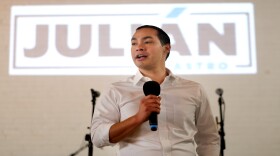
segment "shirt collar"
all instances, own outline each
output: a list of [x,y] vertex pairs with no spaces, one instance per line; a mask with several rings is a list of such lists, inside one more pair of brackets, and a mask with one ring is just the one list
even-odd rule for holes
[[[134,77],[133,81],[133,85],[136,86],[142,86],[145,82],[150,81],[152,80],[148,77],[143,76],[141,72],[138,70]],[[163,82],[165,83],[169,83],[173,82],[176,78],[176,77],[167,67],[166,69],[168,73],[168,74],[165,79],[164,81],[169,81],[167,82]]]

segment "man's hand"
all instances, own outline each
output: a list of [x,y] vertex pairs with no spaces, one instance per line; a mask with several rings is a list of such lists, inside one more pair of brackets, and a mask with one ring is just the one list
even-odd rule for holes
[[159,114],[160,112],[160,105],[161,97],[159,96],[152,95],[148,95],[141,99],[138,113],[136,115],[136,119],[140,122],[142,123],[148,120],[149,117],[152,112],[155,112]]

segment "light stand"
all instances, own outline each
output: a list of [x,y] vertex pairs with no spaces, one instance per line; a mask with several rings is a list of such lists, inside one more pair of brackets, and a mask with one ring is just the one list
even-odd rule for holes
[[[88,147],[88,156],[93,156],[93,144],[91,140],[91,136],[90,133],[85,135],[85,140],[88,141],[88,144],[85,145],[80,148],[75,152],[70,155],[70,156],[74,156],[81,152],[81,151],[87,147]],[[100,93],[99,92],[94,90],[95,89],[91,89],[92,98],[91,103],[92,101],[92,110],[91,119],[92,117],[93,116],[96,102],[96,98],[100,96]],[[90,129],[90,127],[87,128]]]

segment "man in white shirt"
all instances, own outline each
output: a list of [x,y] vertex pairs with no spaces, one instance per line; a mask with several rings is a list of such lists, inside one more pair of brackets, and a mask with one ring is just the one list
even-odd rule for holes
[[[119,143],[119,156],[196,156],[196,154],[200,156],[218,156],[220,147],[219,144],[219,137],[215,122],[204,90],[200,84],[189,80],[183,79],[177,76],[173,75],[171,71],[165,67],[165,61],[168,57],[171,48],[169,36],[161,29],[157,27],[149,25],[145,25],[137,28],[131,40],[131,55],[134,63],[139,69],[136,75],[130,77],[123,81],[113,83],[107,91],[102,97],[100,104],[96,105],[95,112],[93,116],[91,130],[91,137],[95,146],[100,147],[112,145]],[[145,96],[143,92],[143,87],[144,83],[152,80],[158,82],[161,89],[160,96],[152,95]],[[158,113],[158,131],[150,131],[148,119],[152,112]]]

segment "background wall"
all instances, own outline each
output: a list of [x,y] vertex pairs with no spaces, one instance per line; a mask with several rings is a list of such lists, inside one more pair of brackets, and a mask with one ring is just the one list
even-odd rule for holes
[[[84,137],[90,131],[86,128],[90,125],[90,119],[92,110],[90,87],[102,93],[109,83],[125,78],[122,76],[9,76],[8,72],[9,44],[10,8],[12,5],[57,4],[81,4],[114,3],[150,3],[150,0],[120,0],[116,1],[112,0],[34,0],[1,0],[0,5],[0,155],[7,156],[17,156],[21,155],[36,156],[40,155],[43,156],[58,156],[69,155],[85,144]],[[216,88],[221,87],[225,90],[224,97],[226,104],[226,119],[225,123],[226,139],[226,146],[225,155],[228,156],[278,156],[280,152],[280,112],[280,69],[280,36],[279,26],[280,24],[280,1],[276,0],[251,0],[246,1],[242,0],[223,1],[219,0],[174,0],[170,1],[166,0],[159,0],[152,3],[176,3],[221,2],[253,2],[255,7],[255,18],[258,73],[254,75],[184,75],[185,78],[197,81],[203,84],[207,91],[211,102],[211,106],[215,116],[219,116],[217,97],[215,93]],[[110,147],[102,149],[94,149],[95,155],[111,155],[115,151]],[[78,155],[87,155],[87,149],[85,149]]]

